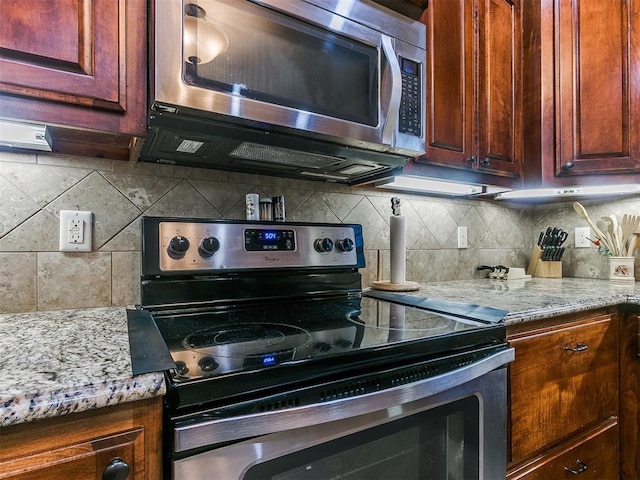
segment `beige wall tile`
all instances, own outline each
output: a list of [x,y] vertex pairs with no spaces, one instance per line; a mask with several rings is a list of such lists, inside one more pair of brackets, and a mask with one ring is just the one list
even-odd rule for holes
[[37,270],[38,280],[38,310],[53,310],[107,306],[111,306],[112,287],[111,253],[78,253],[42,252],[38,254],[38,266]]
[[[475,271],[479,264],[527,267],[532,247],[540,231],[551,225],[573,232],[573,227],[586,225],[575,213],[570,202],[541,206],[513,206],[485,201],[406,195],[377,190],[370,186],[358,187],[247,174],[146,163],[122,162],[40,153],[0,153],[0,253],[0,311],[23,311],[110,305],[130,305],[139,301],[140,238],[140,216],[147,215],[245,219],[245,193],[252,191],[264,196],[284,195],[287,221],[359,223],[363,226],[367,267],[361,270],[364,286],[376,280],[379,254],[382,279],[389,277],[389,236],[390,198],[401,197],[402,213],[407,219],[407,279],[421,282],[485,277],[487,273]],[[94,252],[73,254],[58,252],[59,209],[93,210],[95,217]],[[563,273],[580,277],[608,278],[607,260],[592,249],[573,249],[573,238],[570,234],[563,262]],[[593,219],[602,215],[630,213],[640,214],[640,196],[621,200],[583,202]],[[457,228],[460,224],[468,227],[469,249],[457,249]],[[636,277],[640,278],[640,262],[636,262]]]
[[140,252],[113,252],[112,257],[112,304],[116,306],[132,306],[140,303],[140,273],[141,263]]
[[0,253],[0,313],[14,313],[32,311],[37,310],[36,283],[36,253],[19,253],[7,254]]
[[92,170],[88,169],[14,163],[7,163],[0,166],[0,174],[42,207],[53,200],[92,172]]

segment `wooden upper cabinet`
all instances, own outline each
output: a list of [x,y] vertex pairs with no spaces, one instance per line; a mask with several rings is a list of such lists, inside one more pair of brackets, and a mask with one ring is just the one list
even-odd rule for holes
[[422,21],[427,26],[427,59],[426,154],[417,160],[421,162],[501,176],[519,177],[521,173],[520,143],[521,133],[522,96],[520,68],[521,30],[519,1],[499,0],[433,0],[423,14]]
[[558,40],[558,110],[557,114],[558,156],[555,168],[556,175],[628,172],[640,170],[640,3],[629,0],[561,0],[556,3],[557,17],[556,33]]
[[521,176],[522,89],[521,85],[522,77],[520,73],[521,64],[521,15],[519,0],[480,0],[481,7],[478,12],[479,38],[477,96],[478,170],[484,172],[517,177]]
[[426,163],[461,168],[470,168],[468,161],[473,155],[473,61],[473,10],[471,2],[463,0],[436,0],[431,3],[424,13],[422,20],[426,25],[427,31],[426,104],[426,154],[418,160]]
[[525,92],[525,180],[528,186],[549,185],[575,185],[591,183],[635,182],[640,180],[640,0],[547,0],[539,2],[524,2],[524,64],[529,66],[524,71]]
[[117,134],[144,135],[146,130],[146,73],[147,65],[146,42],[147,9],[145,0],[1,0],[0,5],[0,16],[3,20],[3,27],[0,31],[0,117]]

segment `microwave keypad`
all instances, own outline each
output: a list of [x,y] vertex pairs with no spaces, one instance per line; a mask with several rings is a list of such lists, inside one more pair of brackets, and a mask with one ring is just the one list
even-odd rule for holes
[[420,85],[420,71],[418,63],[402,58],[402,91],[399,116],[399,132],[406,133],[420,137],[422,133],[421,96]]

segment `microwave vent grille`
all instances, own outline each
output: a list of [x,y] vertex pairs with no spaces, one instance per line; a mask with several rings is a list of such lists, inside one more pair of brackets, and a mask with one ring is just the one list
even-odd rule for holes
[[295,151],[284,148],[271,146],[267,146],[255,143],[244,142],[228,154],[232,157],[271,163],[298,167],[308,169],[321,169],[343,162],[345,159],[312,153]]

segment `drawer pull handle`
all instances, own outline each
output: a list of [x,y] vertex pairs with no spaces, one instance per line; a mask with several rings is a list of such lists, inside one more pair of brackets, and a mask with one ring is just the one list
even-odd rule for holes
[[584,351],[588,349],[588,346],[584,344],[578,342],[576,345],[576,347],[573,347],[565,346],[564,349],[565,350],[576,352],[580,352]]
[[573,474],[580,474],[586,471],[588,468],[587,464],[579,460],[575,462],[579,465],[577,469],[571,469],[568,467],[563,467],[566,472]]

